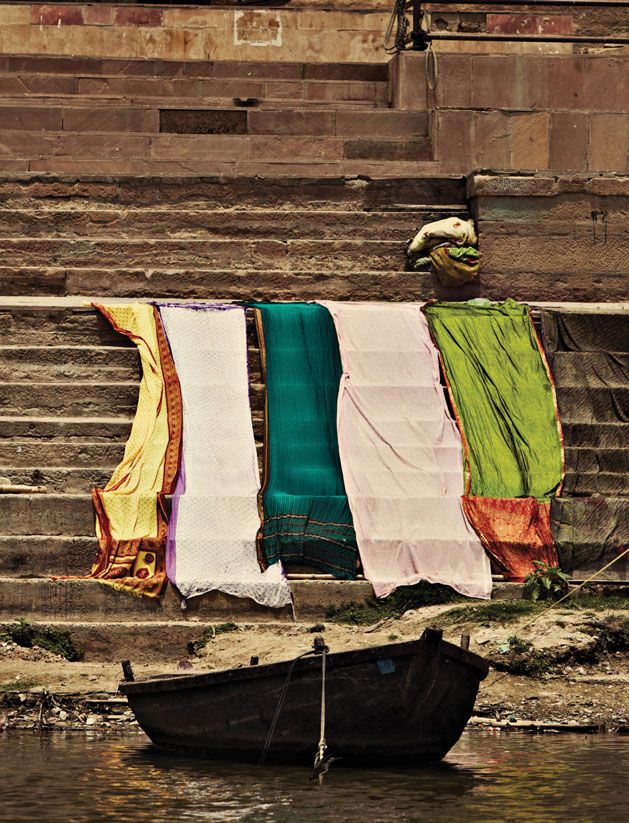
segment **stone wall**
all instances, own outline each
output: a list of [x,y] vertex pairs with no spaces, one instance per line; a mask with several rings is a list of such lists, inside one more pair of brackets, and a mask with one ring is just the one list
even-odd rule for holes
[[392,4],[383,0],[372,2],[323,3],[311,0],[276,8],[180,7],[151,5],[63,3],[46,4],[36,3],[0,4],[0,52],[7,54],[50,54],[179,60],[302,61],[383,62],[389,59],[382,46]]
[[[297,0],[272,8],[234,8],[235,3],[227,1],[224,6],[182,6],[136,3],[125,0],[115,3],[88,3],[78,1],[53,3],[0,3],[0,52],[11,54],[66,54],[101,57],[152,58],[171,60],[261,60],[347,62],[385,62],[388,58],[382,43],[395,0]],[[428,26],[432,32],[503,34],[601,36],[629,33],[629,8],[573,8],[546,6],[531,13],[525,6],[443,6],[426,3]],[[575,49],[571,43],[463,42],[436,41],[435,52],[534,53],[571,53]]]
[[[538,35],[608,36],[612,34],[629,34],[629,8],[597,6],[595,2],[575,7],[545,5],[541,7],[532,3],[529,7],[511,6],[507,3],[500,6],[472,6],[462,3],[456,7],[435,3],[426,4],[429,11],[427,17],[430,30],[436,32]],[[494,43],[492,49],[501,47]]]
[[495,299],[509,295],[517,299],[532,301],[581,301],[593,304],[626,300],[629,275],[629,177],[537,175],[533,176],[475,175],[468,180],[468,196],[479,228],[479,244],[482,254],[482,272],[478,293]]
[[433,113],[432,133],[435,159],[452,171],[485,168],[500,170],[538,171],[542,170],[624,172],[629,169],[629,54],[620,49],[603,54],[537,55],[438,54],[435,60],[423,53],[406,52],[394,57],[391,68],[391,95],[394,107],[407,110],[426,110]]

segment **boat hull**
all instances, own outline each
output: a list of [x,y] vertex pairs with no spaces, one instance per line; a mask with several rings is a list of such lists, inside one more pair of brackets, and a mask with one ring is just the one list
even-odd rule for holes
[[[417,641],[328,655],[326,683],[326,736],[329,753],[349,763],[375,762],[400,763],[441,759],[458,740],[472,712],[480,681],[486,676],[488,668],[484,659],[442,640],[440,631],[429,630]],[[190,676],[172,676],[122,683],[119,690],[125,695],[140,725],[154,743],[163,747],[223,759],[257,761],[262,753],[290,667],[290,662]],[[266,759],[312,763],[319,737],[321,698],[321,657],[304,658],[295,665]]]

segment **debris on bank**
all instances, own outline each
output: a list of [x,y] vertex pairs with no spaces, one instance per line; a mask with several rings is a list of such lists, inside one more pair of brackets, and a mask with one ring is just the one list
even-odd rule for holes
[[5,692],[0,695],[0,731],[7,728],[43,731],[50,730],[62,730],[66,731],[104,729],[124,731],[140,730],[125,699],[106,693],[88,695],[82,694],[52,694],[43,690],[38,692]]

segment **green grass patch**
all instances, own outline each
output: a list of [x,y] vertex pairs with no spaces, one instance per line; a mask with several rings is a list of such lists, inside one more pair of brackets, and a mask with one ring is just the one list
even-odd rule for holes
[[4,683],[0,683],[0,694],[5,694],[29,691],[38,685],[37,681],[30,678],[16,678],[18,679]]
[[449,610],[439,616],[438,621],[441,625],[450,625],[467,622],[474,622],[480,625],[490,625],[494,623],[507,623],[541,610],[544,605],[524,600],[511,600],[501,601],[497,600],[481,604],[465,606]]
[[232,632],[237,630],[238,626],[232,622],[226,622],[215,626],[211,626],[205,629],[203,633],[199,639],[188,644],[188,650],[190,654],[198,654],[218,635]]
[[605,595],[577,594],[568,598],[560,604],[559,608],[563,609],[586,610],[629,610],[629,596],[625,595]]
[[490,658],[493,665],[497,670],[507,672],[513,675],[523,675],[531,677],[539,677],[552,669],[553,661],[546,653],[533,647],[531,643],[513,634]]
[[0,625],[0,642],[12,642],[22,647],[29,648],[38,647],[52,652],[72,662],[81,660],[83,656],[83,651],[76,648],[69,632],[61,630],[51,626],[33,624],[23,618],[14,623]]
[[461,596],[449,587],[435,584],[420,583],[411,587],[402,587],[398,589],[385,599],[368,598],[364,604],[357,604],[347,603],[337,607],[332,607],[326,610],[325,616],[328,621],[341,624],[358,625],[372,625],[382,620],[392,618],[398,618],[408,610],[434,605],[462,600]]
[[610,651],[629,651],[629,617],[614,615],[601,620],[593,620],[587,627],[587,631],[597,637],[597,647],[601,655]]

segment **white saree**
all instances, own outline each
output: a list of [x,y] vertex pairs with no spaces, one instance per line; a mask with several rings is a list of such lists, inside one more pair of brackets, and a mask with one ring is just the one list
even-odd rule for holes
[[167,574],[185,599],[215,590],[239,597],[247,597],[265,606],[281,607],[291,602],[290,587],[278,563],[262,572],[257,559],[256,536],[260,523],[257,505],[259,473],[250,411],[245,310],[238,306],[186,305],[158,304],[180,382],[183,406],[183,448],[180,474],[173,501],[167,549]]

